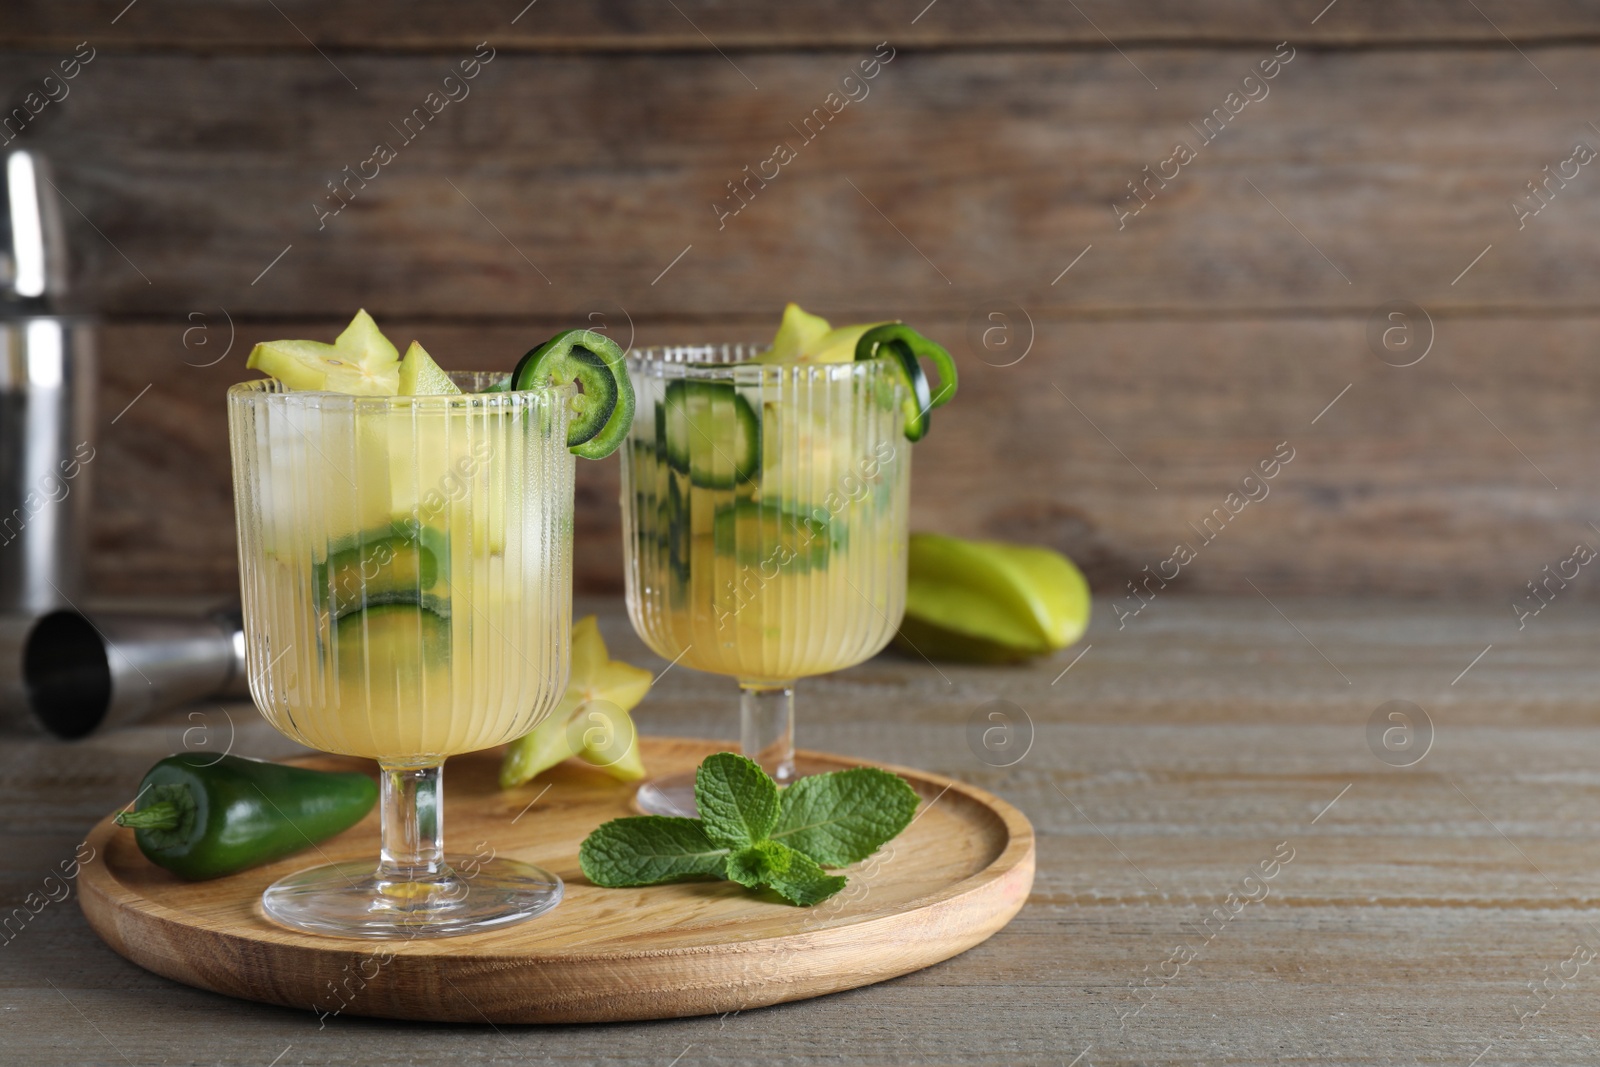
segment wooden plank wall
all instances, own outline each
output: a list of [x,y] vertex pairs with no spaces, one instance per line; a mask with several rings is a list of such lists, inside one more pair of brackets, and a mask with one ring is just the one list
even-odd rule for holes
[[[843,321],[899,315],[947,342],[961,363],[963,392],[916,451],[915,523],[922,528],[1048,542],[1082,562],[1099,592],[1115,593],[1186,540],[1200,549],[1174,586],[1196,591],[1513,595],[1583,540],[1600,547],[1596,333],[1600,168],[1578,162],[1600,142],[1600,3],[1233,1],[1196,6],[1179,0],[789,5],[693,3],[379,5],[282,0],[277,5],[39,0],[9,4],[0,24],[0,97],[11,107],[55,93],[13,140],[51,155],[73,233],[77,301],[105,316],[94,577],[98,593],[229,592],[236,582],[222,396],[255,339],[330,335],[357,305],[371,309],[402,344],[416,336],[448,366],[504,367],[558,325],[602,322],[622,341],[765,338],[788,298]],[[621,588],[616,461],[581,465],[577,581],[586,592]],[[1209,544],[1192,529],[1284,441],[1295,457]],[[1393,300],[1426,309],[1407,320],[1426,356],[1413,365],[1373,341]],[[363,165],[384,142],[395,157],[334,200],[327,184]],[[407,140],[398,125],[446,88],[457,96]],[[43,79],[83,43],[94,53],[69,83]],[[488,59],[465,84],[444,79],[475,53]],[[844,82],[877,54],[875,78]]]

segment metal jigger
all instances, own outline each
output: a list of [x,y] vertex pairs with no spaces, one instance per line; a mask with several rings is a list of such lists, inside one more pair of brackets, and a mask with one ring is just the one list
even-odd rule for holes
[[24,698],[36,724],[57,737],[73,740],[99,730],[132,724],[159,712],[201,699],[249,699],[242,616],[236,609],[195,617],[142,614],[97,613],[91,617],[67,609],[39,617],[20,644]]

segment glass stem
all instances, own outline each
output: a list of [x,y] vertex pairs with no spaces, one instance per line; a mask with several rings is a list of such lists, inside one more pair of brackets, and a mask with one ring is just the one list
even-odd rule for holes
[[449,875],[443,858],[442,761],[425,766],[381,765],[381,856],[378,874],[381,879],[399,881],[427,881]]
[[743,754],[758,763],[781,787],[795,780],[793,730],[793,709],[794,691],[792,682],[766,683],[741,682],[741,742]]

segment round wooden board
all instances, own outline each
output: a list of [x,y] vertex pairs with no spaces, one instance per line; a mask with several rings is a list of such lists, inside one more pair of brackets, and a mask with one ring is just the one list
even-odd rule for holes
[[[117,953],[158,974],[215,992],[318,1012],[466,1023],[574,1023],[669,1018],[747,1009],[858,987],[914,971],[959,954],[1001,929],[1018,912],[1032,886],[1035,863],[1033,828],[1018,810],[988,793],[933,774],[893,766],[925,799],[913,824],[876,856],[847,871],[850,882],[838,896],[809,910],[758,897],[729,882],[694,882],[635,889],[603,889],[590,885],[577,867],[578,844],[602,821],[629,814],[633,788],[592,769],[566,764],[513,791],[497,789],[498,750],[452,758],[446,766],[446,843],[451,854],[487,853],[538,863],[566,880],[564,902],[544,916],[503,930],[436,940],[376,942],[302,935],[266,920],[258,899],[267,885],[287,873],[328,860],[377,859],[377,814],[311,852],[211,882],[186,883],[149,863],[109,816],[88,837],[97,857],[80,874],[80,904],[92,927]],[[725,743],[644,737],[644,759],[653,774],[689,770]],[[798,761],[803,774],[871,764],[829,754],[802,752]],[[302,762],[311,766],[376,769],[362,761],[320,756]]]

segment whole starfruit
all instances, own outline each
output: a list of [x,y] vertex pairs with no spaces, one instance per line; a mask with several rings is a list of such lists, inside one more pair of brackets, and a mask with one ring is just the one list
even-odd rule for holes
[[1048,548],[987,541],[973,541],[927,533],[911,534],[906,611],[894,644],[902,650],[937,660],[980,663],[1016,662],[1062,649],[1077,641],[1086,630],[1090,611],[1089,587],[1079,569],[1063,555]]

